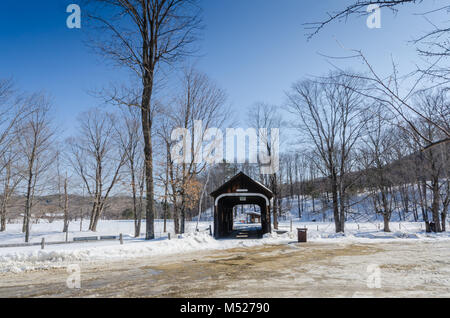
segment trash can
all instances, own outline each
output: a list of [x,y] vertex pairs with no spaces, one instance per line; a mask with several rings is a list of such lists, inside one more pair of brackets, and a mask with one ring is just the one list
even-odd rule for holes
[[299,243],[303,243],[307,242],[307,228],[297,228],[298,232],[298,241]]

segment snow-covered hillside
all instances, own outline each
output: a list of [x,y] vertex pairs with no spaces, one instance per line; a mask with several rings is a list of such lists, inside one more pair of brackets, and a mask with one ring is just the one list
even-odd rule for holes
[[[287,221],[292,220],[300,222],[333,222],[333,214],[331,201],[326,203],[317,198],[313,201],[311,196],[296,198],[282,198],[282,215],[278,217],[282,221]],[[347,204],[349,205],[346,217],[346,222],[382,222],[383,216],[374,212],[373,200],[367,192],[364,192],[351,196]],[[397,192],[395,198],[392,198],[392,208],[393,212],[390,220],[394,222],[415,221],[423,221],[421,210],[417,211],[417,220],[415,220],[413,210],[414,208],[411,199],[415,194],[410,191],[409,196],[409,206],[407,212],[402,207],[400,193]],[[259,207],[249,206],[244,206],[243,210],[237,206],[237,219],[245,219],[245,213],[256,210],[259,211]],[[213,221],[212,209],[208,209],[201,214],[200,221]],[[431,198],[430,196],[428,199],[431,204]],[[428,217],[431,218],[431,213]]]

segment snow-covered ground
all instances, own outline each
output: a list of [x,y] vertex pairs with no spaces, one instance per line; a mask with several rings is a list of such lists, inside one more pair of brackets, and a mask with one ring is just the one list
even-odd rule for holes
[[[288,232],[280,235],[276,234],[267,235],[262,239],[234,240],[216,240],[209,235],[209,229],[210,222],[200,222],[199,228],[201,232],[195,233],[196,222],[187,222],[187,229],[188,233],[178,237],[173,234],[170,241],[167,237],[167,233],[163,233],[163,225],[162,221],[155,222],[156,239],[152,241],[146,241],[141,237],[136,239],[132,237],[134,229],[133,221],[99,221],[98,232],[79,231],[79,224],[74,223],[70,226],[69,240],[76,237],[124,234],[124,244],[120,245],[119,241],[98,241],[91,243],[76,243],[60,245],[47,245],[43,251],[40,246],[0,248],[0,272],[18,272],[27,270],[66,266],[71,263],[110,260],[133,259],[131,258],[160,256],[206,250],[216,250],[272,244],[284,244],[296,240],[296,228],[308,228],[308,241],[322,243],[350,243],[354,242],[367,243],[387,242],[403,240],[416,241],[450,241],[450,233],[429,234],[424,232],[422,223],[403,222],[391,224],[392,233],[385,233],[378,229],[383,227],[380,223],[346,223],[346,234],[335,234],[333,223],[299,222],[292,222],[292,233],[290,222],[280,222],[280,229]],[[66,235],[61,232],[62,226],[61,222],[33,224],[31,242],[40,242],[44,236],[46,242],[59,241],[64,241]],[[20,224],[8,224],[8,230],[0,235],[0,244],[20,243],[24,241]],[[173,233],[173,222],[168,222],[168,230]]]
[[[83,243],[76,243],[57,245],[46,245],[43,251],[40,246],[12,247],[0,248],[0,272],[29,270],[65,266],[73,262],[127,259],[146,256],[157,256],[205,250],[215,250],[286,242],[292,239],[288,235],[284,235],[282,239],[278,237],[270,237],[259,240],[224,240],[218,241],[209,235],[209,222],[199,222],[199,233],[195,233],[197,222],[186,222],[186,234],[179,236],[173,235],[173,222],[167,222],[167,230],[172,233],[170,241],[167,234],[163,232],[163,222],[158,220],[155,224],[156,239],[151,241],[145,241],[143,236],[137,238],[133,238],[134,228],[134,221],[99,221],[97,232],[79,231],[79,224],[73,223],[69,228],[69,242],[75,237],[81,237],[117,235],[124,234],[124,244],[120,245],[119,241],[99,241]],[[31,242],[36,243],[41,242],[41,238],[45,238],[45,242],[56,242],[65,240],[65,234],[61,232],[62,222],[56,222],[34,224],[32,229]],[[22,243],[24,239],[20,224],[8,224],[6,232],[0,233],[0,245]],[[143,231],[145,228],[145,221],[142,226]]]

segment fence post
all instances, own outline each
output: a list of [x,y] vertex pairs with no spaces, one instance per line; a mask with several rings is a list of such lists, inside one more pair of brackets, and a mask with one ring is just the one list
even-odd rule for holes
[[168,236],[168,240],[171,240],[171,233],[169,231]]
[[45,238],[42,238],[41,245],[41,246],[42,251],[45,247]]
[[119,236],[120,242],[120,244],[123,245],[123,235],[124,234],[120,233],[120,238]]
[[212,228],[210,223],[209,228],[209,233],[211,237],[212,235]]
[[66,234],[65,237],[65,241],[68,242],[68,229],[65,234]]
[[293,230],[293,222],[291,217],[290,222],[290,232],[294,231]]

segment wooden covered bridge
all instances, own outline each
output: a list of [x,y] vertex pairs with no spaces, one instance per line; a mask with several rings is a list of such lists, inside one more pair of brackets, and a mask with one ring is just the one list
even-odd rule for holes
[[210,194],[214,199],[214,238],[228,238],[233,232],[234,223],[233,212],[233,208],[238,205],[255,205],[259,206],[261,213],[261,228],[259,231],[259,236],[271,232],[270,204],[273,194],[268,188],[241,172],[240,172]]

